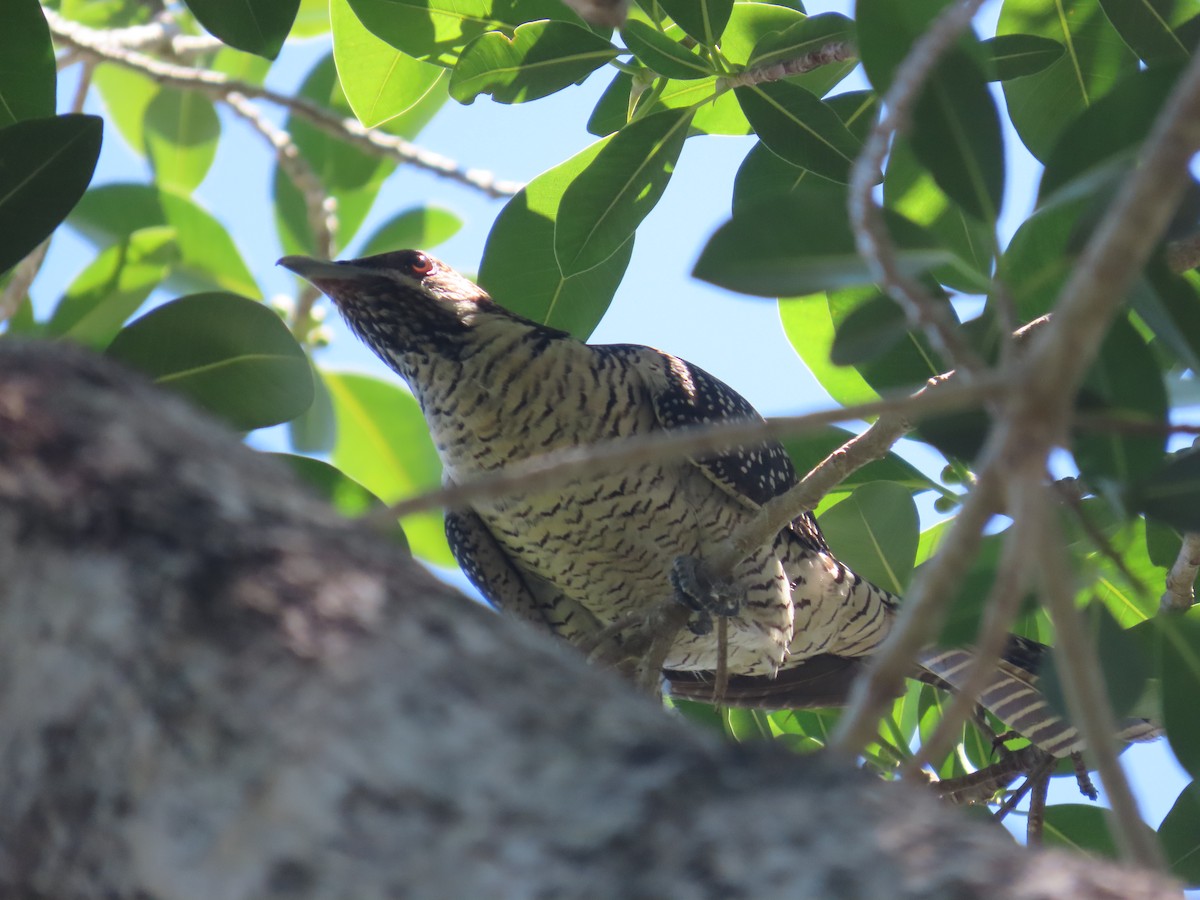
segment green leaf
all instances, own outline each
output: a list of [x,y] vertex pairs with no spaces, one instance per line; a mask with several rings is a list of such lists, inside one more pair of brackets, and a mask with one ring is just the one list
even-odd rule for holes
[[188,7],[202,26],[225,43],[238,49],[272,60],[277,56],[296,16],[300,0],[186,0]]
[[780,318],[787,338],[813,376],[835,401],[844,406],[876,400],[879,396],[856,369],[834,365],[830,358],[832,344],[835,337],[835,327],[824,292],[804,297],[781,298],[779,302]]
[[734,5],[720,42],[720,49],[724,58],[735,65],[745,66],[759,43],[773,32],[781,32],[803,21],[805,17],[801,11],[773,3],[743,2],[738,1]]
[[667,13],[690,37],[707,46],[715,46],[722,34],[729,20],[734,5],[733,0],[658,0],[659,4]]
[[[857,252],[844,205],[823,207],[818,213],[798,195],[755,204],[738,212],[710,237],[693,271],[694,277],[742,293],[768,297],[797,296],[825,289],[869,283],[874,278]],[[897,255],[900,269],[913,276],[953,259],[917,226],[900,216],[885,209],[885,219],[899,247]]]
[[775,153],[790,163],[838,182],[849,182],[849,169],[861,148],[861,142],[849,131],[835,112],[814,95],[803,88],[782,81],[737,88],[735,93],[745,115],[762,141]]
[[1041,209],[1023,222],[1010,241],[998,265],[1000,280],[1006,286],[1015,305],[1020,321],[1027,322],[1047,313],[1052,307],[1082,245],[1077,229],[1081,220],[1082,203],[1074,202]]
[[1200,717],[1196,716],[1195,699],[1200,688],[1200,608],[1194,608],[1183,614],[1159,617],[1156,622],[1158,645],[1161,649],[1161,677],[1164,726],[1173,751],[1182,766],[1195,778],[1200,770]]
[[824,13],[810,16],[778,32],[769,33],[760,39],[752,51],[747,63],[747,68],[758,68],[798,58],[817,51],[828,44],[840,42],[853,43],[856,39],[856,30],[852,20],[838,13]]
[[628,72],[620,71],[615,76],[601,96],[587,122],[587,132],[598,137],[604,137],[618,130],[626,124],[629,118],[631,93],[634,77]]
[[356,17],[347,0],[330,0],[329,10],[333,39],[333,54],[340,83],[351,109],[362,124],[368,128],[375,127],[412,109],[426,97],[445,76],[445,69],[415,59],[397,50],[368,31]]
[[[669,81],[649,106],[646,101],[636,106],[634,118],[643,118],[666,110],[691,111],[693,115],[688,132],[694,134],[709,134],[742,135],[750,133],[750,126],[740,108],[733,92],[725,90],[720,86],[718,77],[683,81]],[[647,92],[647,96],[653,97],[653,92]]]
[[123,329],[108,346],[107,355],[143,372],[160,384],[178,392],[243,431],[278,424],[302,414],[313,401],[312,375],[305,353],[273,310],[255,301],[225,293],[201,293],[176,299],[147,313]]
[[49,30],[37,0],[10,0],[4,7],[4,26],[0,31],[0,129],[21,120],[54,116],[55,110],[56,66]]
[[1003,87],[1011,120],[1023,142],[1038,160],[1045,160],[1062,132],[1081,112],[1101,97],[1122,77],[1136,70],[1137,60],[1120,39],[1102,10],[1099,0],[1057,0],[1053,5],[1039,0],[1005,0],[998,22],[998,35],[1027,34],[1053,39],[1065,47],[1065,53],[1057,62],[1034,74],[1004,82]]
[[190,283],[202,286],[212,286],[225,291],[259,295],[261,291],[224,226],[209,213],[187,197],[161,189],[158,198],[167,224],[175,228],[180,260],[175,272]]
[[72,114],[57,117],[23,120],[0,130],[0,274],[15,265],[45,239],[68,214],[83,195],[92,176],[101,145],[102,120],[96,116]]
[[350,0],[350,4],[359,20],[375,35],[411,57],[447,67],[453,66],[464,48],[474,39],[489,31],[512,32],[518,25],[540,19],[563,20],[578,24],[582,22],[558,0]]
[[1153,475],[1131,490],[1128,502],[1132,508],[1184,531],[1200,531],[1200,450],[1190,449],[1175,454]]
[[500,103],[525,102],[547,96],[581,80],[597,68],[616,57],[618,51],[609,42],[585,28],[564,22],[540,21],[519,26],[511,38],[499,32],[488,32],[479,36],[464,49],[452,73],[449,88],[452,98],[469,105],[481,93],[491,94]]
[[851,312],[838,327],[830,353],[831,361],[838,365],[854,365],[882,354],[902,340],[908,331],[907,318],[898,305],[887,296],[880,294],[874,296]]
[[313,402],[302,415],[290,420],[287,424],[289,439],[292,448],[299,453],[328,454],[333,451],[336,441],[336,421],[331,397],[322,372],[310,359],[314,392]]
[[1155,471],[1162,464],[1165,445],[1168,403],[1157,361],[1141,336],[1124,316],[1115,321],[1086,377],[1077,400],[1077,409],[1084,414],[1093,414],[1157,428],[1159,433],[1133,434],[1116,429],[1110,431],[1081,429],[1074,434],[1073,451],[1082,476],[1089,485],[1098,486],[1109,480],[1125,486]]
[[[337,201],[338,217],[337,248],[348,244],[368,213],[383,181],[395,169],[395,163],[365,152],[317,128],[302,118],[293,115],[288,117],[285,127],[325,188]],[[273,180],[273,191],[275,219],[282,246],[287,253],[313,253],[317,251],[309,225],[303,197],[283,170],[276,164]],[[338,82],[332,55],[327,55],[313,67],[300,88],[300,96],[345,115],[352,113]],[[439,96],[435,88],[426,98]]]
[[620,31],[626,45],[643,65],[654,72],[670,78],[687,80],[715,75],[712,66],[693,52],[655,28],[639,20],[629,19]]
[[395,215],[378,227],[357,255],[368,256],[404,248],[418,248],[428,250],[448,240],[459,231],[464,222],[453,212],[436,206],[412,207]]
[[1190,887],[1200,886],[1200,786],[1194,781],[1182,790],[1174,804],[1159,827],[1158,836],[1166,856],[1171,874]]
[[178,262],[172,267],[172,277],[185,285],[258,295],[259,288],[227,231],[214,217],[187,197],[141,184],[107,184],[87,192],[68,221],[90,240],[102,247],[125,238],[140,229],[166,225],[173,227],[179,252]]
[[[337,441],[332,454],[332,462],[337,468],[388,504],[437,487],[441,479],[441,466],[426,424],[416,400],[398,385],[367,376],[346,373],[324,372],[325,380],[332,398],[337,424]],[[444,537],[443,517],[440,511],[431,511],[406,518],[401,522],[413,553],[426,561],[449,566],[455,565]]]
[[1194,12],[1194,3],[1178,3],[1174,0],[1099,0],[1107,17],[1126,44],[1149,66],[1168,65],[1186,62],[1190,55],[1190,49],[1174,31],[1173,26],[1181,23],[1187,12]]
[[597,141],[569,159],[535,178],[505,205],[489,233],[479,273],[479,282],[501,305],[532,320],[567,331],[583,341],[600,321],[619,285],[632,252],[633,238],[601,265],[576,275],[563,274],[555,250],[555,226],[565,194],[575,178],[590,165],[613,137]]
[[[932,376],[949,369],[936,355],[919,328],[901,332],[900,337],[889,346],[879,346],[876,352],[858,361],[855,367],[876,391],[883,392],[901,388],[914,389]],[[853,320],[878,313],[884,303],[894,305],[894,301],[886,297],[873,284],[827,291],[827,302],[833,326],[840,333]],[[945,304],[947,313],[954,318],[954,312],[944,295],[937,294],[938,301]]]
[[983,51],[989,80],[1004,81],[1040,72],[1060,59],[1065,49],[1061,43],[1052,39],[1035,35],[1017,34],[1007,34],[981,41],[979,47]]
[[1043,843],[1049,847],[1059,847],[1078,852],[1086,852],[1112,859],[1120,859],[1119,854],[1108,827],[1107,821],[1109,813],[1101,807],[1083,804],[1056,803],[1046,807],[1043,828]]
[[111,64],[99,65],[93,75],[93,81],[103,100],[111,122],[116,125],[117,131],[135,154],[144,157],[146,153],[146,143],[144,129],[146,111],[150,103],[162,88],[149,78],[135,71]]
[[835,555],[859,575],[876,585],[894,593],[902,593],[907,586],[912,574],[918,543],[918,516],[910,491],[905,487],[887,482],[871,482],[856,489],[850,497],[827,510],[820,518],[821,527]]
[[1131,299],[1132,306],[1142,320],[1153,332],[1157,340],[1174,354],[1182,366],[1195,372],[1200,370],[1200,276],[1193,272],[1182,275],[1173,274],[1162,261],[1155,261],[1147,268],[1145,280],[1137,285]]
[[[1092,178],[1111,163],[1118,163],[1122,173],[1130,171],[1136,162],[1135,153],[1147,136],[1163,104],[1177,81],[1178,68],[1131,73],[1085,110],[1061,132],[1053,150],[1045,160],[1046,165],[1038,190],[1039,205],[1048,204],[1053,197],[1084,183],[1083,179]],[[1097,179],[1099,188],[1107,188],[1107,179]]]
[[991,225],[967,213],[940,188],[933,177],[917,160],[907,140],[898,136],[893,142],[884,182],[884,204],[927,229],[944,247],[953,252],[957,262],[933,270],[934,279],[949,287],[968,293],[985,293],[990,289],[995,239]]
[[[981,55],[972,36],[964,36],[955,47],[942,55],[918,97],[909,138],[914,154],[933,176],[940,188],[969,214],[991,224],[998,215],[1004,187],[1004,159],[999,117],[977,59]],[[906,0],[863,0],[858,7],[858,25],[864,66],[873,86],[881,95],[890,87],[894,72],[910,45],[922,34],[944,3]]]
[[[1088,606],[1085,613],[1090,639],[1096,648],[1105,678],[1106,693],[1115,715],[1120,719],[1129,715],[1138,699],[1142,696],[1149,671],[1149,666],[1137,642],[1129,632],[1121,628],[1105,604],[1093,601]],[[1070,718],[1058,670],[1061,664],[1057,647],[1043,662],[1039,675],[1039,687],[1051,708],[1066,720]]]
[[[810,203],[819,208],[846,203],[846,192],[844,187],[791,164],[770,150],[760,141],[752,148],[743,161],[735,177],[733,196],[733,209],[735,213],[760,200],[788,195],[802,189]],[[835,111],[852,134],[859,140],[874,121],[876,106],[874,94],[868,90],[841,94],[826,101],[826,105]]]
[[159,185],[184,193],[190,193],[202,182],[214,159],[220,134],[220,124],[211,100],[196,91],[160,89],[145,109],[144,136],[146,153],[153,167],[155,180]]
[[104,250],[70,285],[46,325],[46,334],[65,337],[100,351],[109,344],[124,323],[165,279],[170,268],[178,258],[174,228],[159,226],[134,231],[124,240]]
[[[382,508],[384,504],[377,496],[330,464],[313,458],[285,453],[273,453],[272,455],[284,462],[313,490],[340,513],[348,518],[356,518]],[[405,550],[411,554],[403,530],[397,525],[391,534]]]
[[554,247],[561,270],[566,275],[579,274],[595,267],[611,257],[627,242],[643,219],[657,203],[670,178],[687,134],[691,113],[683,110],[659,113],[631,123],[612,136],[566,190],[555,226]]

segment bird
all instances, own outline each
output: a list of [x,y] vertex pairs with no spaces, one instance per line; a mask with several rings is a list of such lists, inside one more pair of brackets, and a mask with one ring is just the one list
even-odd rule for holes
[[[822,661],[858,663],[878,648],[894,625],[899,598],[856,574],[832,553],[813,514],[805,512],[720,578],[705,567],[738,527],[799,481],[792,461],[779,442],[765,441],[722,452],[648,462],[577,478],[562,486],[476,501],[446,513],[447,542],[467,577],[491,604],[581,647],[671,596],[687,608],[690,616],[667,652],[662,668],[677,679],[684,694],[724,665],[750,705],[772,704],[791,674],[820,669]],[[288,255],[278,262],[329,296],[354,334],[407,383],[422,409],[449,484],[464,483],[539,456],[616,439],[718,423],[762,421],[754,407],[732,388],[699,367],[664,351],[636,344],[590,344],[504,308],[479,286],[437,258],[417,250],[399,250],[342,262]],[[1013,729],[1055,756],[1067,756],[1083,747],[1076,729],[1052,713],[1035,682],[1043,645],[1015,637],[979,701]],[[953,686],[964,679],[973,658],[968,650],[930,648],[917,663],[926,678]],[[713,618],[724,619],[725,640],[719,640]]]

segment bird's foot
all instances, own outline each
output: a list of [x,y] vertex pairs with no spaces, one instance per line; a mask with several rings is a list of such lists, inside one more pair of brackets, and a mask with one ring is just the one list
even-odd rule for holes
[[713,579],[695,557],[685,555],[675,558],[670,577],[676,601],[694,612],[688,622],[688,628],[694,634],[702,636],[711,633],[713,627],[712,616],[729,617],[736,615],[741,609],[742,596],[730,584]]

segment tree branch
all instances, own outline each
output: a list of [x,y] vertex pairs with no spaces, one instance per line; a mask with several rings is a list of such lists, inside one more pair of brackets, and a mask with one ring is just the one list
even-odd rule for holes
[[218,72],[165,62],[106,42],[103,33],[67,20],[50,10],[43,8],[52,33],[59,41],[98,61],[106,61],[132,69],[159,83],[187,90],[196,90],[222,99],[230,92],[279,105],[328,134],[366,152],[412,165],[498,198],[514,195],[522,187],[519,183],[499,180],[490,172],[476,169],[463,169],[453,160],[386,133],[363,127],[357,120],[343,117],[307,99],[285,95],[256,84],[230,78]]
[[370,514],[381,522],[435,508],[456,508],[487,499],[509,496],[535,489],[544,491],[578,478],[585,478],[616,469],[694,455],[705,455],[748,444],[784,438],[830,424],[890,413],[912,420],[974,406],[1001,396],[1005,385],[995,378],[982,378],[971,384],[956,384],[937,391],[885,399],[793,417],[780,417],[761,422],[751,421],[657,432],[644,436],[614,440],[536,457],[473,480],[431,491]]
[[1195,602],[1195,584],[1200,565],[1200,533],[1188,532],[1183,534],[1181,546],[1176,560],[1169,572],[1166,581],[1166,589],[1161,598],[1160,605],[1160,612],[1182,612],[1190,609]]
[[775,81],[802,74],[833,63],[854,60],[858,57],[857,47],[850,42],[838,41],[826,44],[816,50],[798,57],[782,60],[766,65],[753,67],[735,75],[721,79],[721,83],[729,89]]

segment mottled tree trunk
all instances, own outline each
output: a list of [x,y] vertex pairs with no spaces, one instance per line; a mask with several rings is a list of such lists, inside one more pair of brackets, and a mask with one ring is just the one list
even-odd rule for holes
[[0,344],[0,897],[314,898],[698,897],[1153,897],[1173,895],[1173,887],[1153,876],[1082,858],[1024,851],[1001,830],[969,822],[915,788],[885,784],[829,761],[796,757],[765,746],[731,746],[688,727],[542,635],[490,613],[429,576],[390,542],[309,498],[279,463],[240,446],[237,438],[172,398],[104,361],[63,346]]

